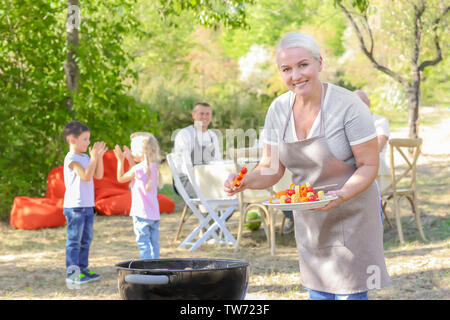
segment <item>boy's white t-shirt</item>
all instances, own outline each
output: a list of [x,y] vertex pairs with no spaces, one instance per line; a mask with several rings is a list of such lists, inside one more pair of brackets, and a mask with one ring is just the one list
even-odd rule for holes
[[63,208],[90,207],[95,207],[94,192],[94,183],[92,178],[90,181],[83,181],[74,169],[69,168],[70,163],[75,162],[73,161],[79,162],[84,169],[88,167],[90,159],[88,155],[84,154],[79,155],[72,152],[68,152],[64,160],[64,181],[66,190],[65,192]]

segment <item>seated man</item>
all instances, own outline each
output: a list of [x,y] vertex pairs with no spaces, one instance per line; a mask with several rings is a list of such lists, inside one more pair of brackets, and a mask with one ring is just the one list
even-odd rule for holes
[[[220,149],[219,140],[216,134],[208,128],[212,118],[212,108],[207,102],[197,102],[194,106],[192,113],[194,124],[180,130],[175,137],[174,146],[174,152],[182,152],[187,153],[192,165],[206,164],[213,160],[222,160],[222,154]],[[186,190],[190,197],[195,197],[195,193],[191,185],[188,180],[187,176],[181,176],[180,178],[185,187]],[[175,187],[174,185],[174,190],[178,193]]]
[[[387,151],[387,142],[389,139],[390,134],[390,130],[389,121],[385,117],[372,113],[373,118],[378,138],[379,151],[380,159],[377,180],[380,190],[380,192],[391,183],[391,177],[390,168],[386,159]],[[355,92],[370,109],[370,101],[366,93],[360,90],[356,90]]]
[[[380,196],[382,190],[391,184],[391,179],[390,168],[386,160],[387,142],[389,139],[390,134],[390,130],[389,121],[385,117],[372,113],[373,118],[377,134],[379,150],[379,155],[380,157],[378,174],[376,180],[378,185]],[[363,102],[370,108],[370,101],[366,93],[360,90],[355,90],[355,94],[360,97]],[[381,218],[383,224],[383,218],[382,216],[383,212],[381,212]]]

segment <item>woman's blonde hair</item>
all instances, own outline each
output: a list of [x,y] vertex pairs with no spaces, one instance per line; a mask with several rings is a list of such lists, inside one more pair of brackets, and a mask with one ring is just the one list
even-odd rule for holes
[[[147,170],[149,178],[148,182],[146,186],[147,191],[149,191],[151,187],[151,164],[152,162],[156,163],[159,171],[160,157],[160,150],[158,142],[154,135],[148,132],[136,132],[131,134],[130,138],[132,142],[132,148],[138,148],[138,150],[134,150],[138,153],[143,155]],[[161,184],[161,178],[158,172],[158,186],[162,185]]]
[[314,39],[310,36],[306,34],[302,33],[294,32],[286,33],[278,44],[276,51],[276,60],[278,65],[278,56],[281,50],[289,48],[303,48],[310,51],[315,59],[319,60],[321,56],[320,48]]

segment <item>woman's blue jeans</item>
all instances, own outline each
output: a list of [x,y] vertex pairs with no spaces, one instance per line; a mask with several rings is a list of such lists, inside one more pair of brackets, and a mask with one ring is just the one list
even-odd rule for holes
[[79,267],[81,271],[88,267],[88,259],[90,246],[93,236],[94,210],[92,207],[82,207],[80,208],[63,208],[63,214],[65,215],[67,223],[66,259],[66,268],[72,267]]
[[150,220],[134,216],[133,217],[134,231],[136,235],[136,239],[141,259],[159,259],[160,255],[159,234],[159,230],[160,220]]
[[368,293],[367,291],[353,294],[335,294],[324,292],[314,290],[306,288],[309,292],[310,300],[368,300]]

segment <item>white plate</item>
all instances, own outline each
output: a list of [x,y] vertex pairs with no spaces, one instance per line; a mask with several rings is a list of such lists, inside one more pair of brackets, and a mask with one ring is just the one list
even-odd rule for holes
[[283,211],[296,210],[308,210],[312,209],[321,208],[327,205],[329,202],[339,198],[336,196],[325,196],[324,200],[310,202],[296,203],[275,204],[271,204],[267,201],[263,202],[263,205],[266,205]]

